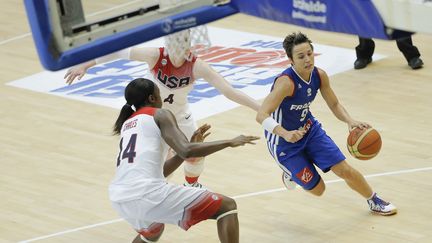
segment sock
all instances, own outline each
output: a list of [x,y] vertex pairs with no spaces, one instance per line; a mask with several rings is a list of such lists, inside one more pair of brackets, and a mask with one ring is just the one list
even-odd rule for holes
[[185,180],[190,184],[195,184],[193,183],[197,182],[199,177],[191,177],[185,176]]
[[372,197],[370,197],[366,200],[371,200],[373,197],[374,199],[374,197],[376,194],[374,191],[371,196]]

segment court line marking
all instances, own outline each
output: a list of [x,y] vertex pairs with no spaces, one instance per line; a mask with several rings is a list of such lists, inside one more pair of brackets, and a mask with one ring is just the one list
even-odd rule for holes
[[[18,243],[26,243],[49,238],[65,234],[79,231],[92,228],[115,223],[123,221],[123,219],[119,218],[121,219],[117,219],[103,222],[76,228],[55,233],[26,240],[20,241]],[[389,172],[373,174],[369,175],[365,175],[365,178],[370,178],[384,176],[403,174],[416,172],[427,171],[432,170],[432,167],[423,167],[425,168],[411,169]],[[258,192],[242,194],[240,195],[234,196],[231,198],[237,199],[244,198],[261,195],[288,190],[284,186],[283,188],[271,189]],[[326,184],[331,184],[343,181],[343,179],[337,179],[333,180],[325,181]],[[297,187],[298,190],[301,187]]]
[[[130,5],[139,2],[143,1],[141,0],[135,0],[123,4],[117,5],[113,7],[95,12],[90,14],[86,15],[86,17],[90,17],[94,16],[107,12]],[[17,36],[1,41],[0,40],[0,45],[6,44],[13,41],[25,38],[32,35],[31,33],[27,33]]]

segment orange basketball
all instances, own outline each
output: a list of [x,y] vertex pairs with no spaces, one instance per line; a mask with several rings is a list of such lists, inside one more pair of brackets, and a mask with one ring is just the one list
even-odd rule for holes
[[358,159],[363,160],[368,160],[374,157],[378,154],[380,150],[382,145],[382,141],[380,135],[376,130],[371,127],[367,129],[361,129],[357,127],[351,131],[347,139],[347,146],[348,150],[352,156]]

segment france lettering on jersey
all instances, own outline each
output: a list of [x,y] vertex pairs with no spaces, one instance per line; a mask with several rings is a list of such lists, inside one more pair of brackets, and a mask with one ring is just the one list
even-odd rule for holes
[[115,176],[109,187],[110,199],[115,202],[127,201],[140,198],[145,194],[156,190],[167,183],[163,175],[163,165],[169,148],[163,139],[159,128],[154,120],[153,116],[157,109],[149,107],[144,107],[135,112],[129,119],[124,122],[121,131],[120,152],[117,159],[117,167]]
[[[310,80],[303,80],[296,72],[293,67],[289,67],[280,74],[275,80],[279,77],[286,75],[293,81],[294,89],[292,96],[287,96],[271,115],[281,126],[287,130],[304,130],[309,131],[317,122],[309,109],[309,107],[315,98],[321,84],[321,80],[317,69],[315,66],[309,79]],[[283,147],[290,146],[294,148],[302,146],[306,142],[308,133],[306,133],[305,137],[296,143],[291,143],[278,136],[265,130],[265,134],[270,152],[274,156],[276,151],[276,147]],[[273,85],[271,89],[275,86]]]
[[196,56],[192,56],[191,60],[186,60],[180,67],[176,67],[173,65],[164,47],[159,48],[160,53],[159,58],[155,65],[151,70],[151,72],[160,90],[161,97],[163,102],[163,108],[170,110],[176,117],[181,112],[188,111],[188,101],[187,97],[189,93],[193,88],[193,84],[195,80],[193,73],[193,68],[196,60]]

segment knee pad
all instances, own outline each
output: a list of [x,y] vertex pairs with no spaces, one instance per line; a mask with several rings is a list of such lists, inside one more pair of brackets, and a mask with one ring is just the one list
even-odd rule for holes
[[200,176],[204,169],[204,164],[205,158],[203,157],[199,157],[201,158],[192,158],[190,161],[189,159],[185,161],[184,166],[184,170],[187,176]]

